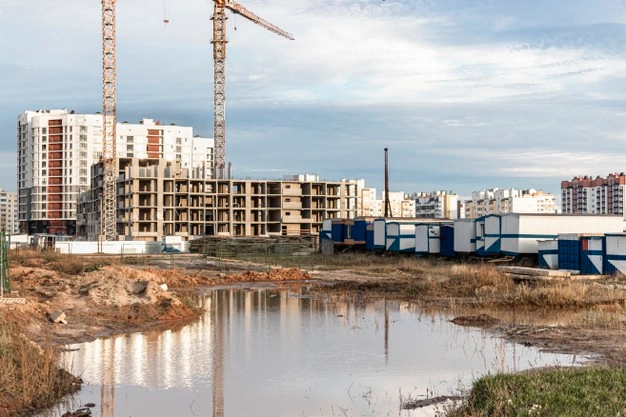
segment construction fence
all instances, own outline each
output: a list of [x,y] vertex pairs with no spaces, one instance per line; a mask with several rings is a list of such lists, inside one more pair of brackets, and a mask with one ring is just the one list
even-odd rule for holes
[[270,267],[276,266],[306,268],[311,267],[314,260],[314,255],[317,251],[317,239],[313,237],[287,237],[265,238],[236,238],[207,237],[190,242],[190,251],[199,253],[207,257],[211,257],[221,260],[235,260],[260,264]]
[[5,232],[1,232],[0,235],[0,298],[4,297],[5,294],[11,294],[11,289],[9,276],[8,253],[9,249],[9,245],[6,238]]

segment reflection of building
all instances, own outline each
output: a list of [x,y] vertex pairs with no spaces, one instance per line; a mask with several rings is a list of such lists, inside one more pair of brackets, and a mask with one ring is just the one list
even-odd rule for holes
[[598,177],[594,179],[586,176],[582,177],[576,177],[569,181],[561,181],[561,207],[563,213],[618,214],[624,214],[624,196],[626,188],[626,175],[623,173],[614,173],[608,175],[606,178]]
[[505,189],[495,188],[472,192],[472,200],[465,200],[465,217],[470,218],[474,218],[493,213],[556,213],[557,209],[554,195],[533,189],[519,190],[511,188]]
[[[170,162],[162,160],[141,160],[134,158],[119,160],[117,232],[121,239],[159,241],[165,236],[180,236],[184,241],[206,235],[241,236],[261,236],[282,235],[297,236],[320,233],[324,218],[353,218],[357,217],[359,189],[362,185],[363,180],[320,181],[317,175],[306,174],[285,177],[281,180],[238,180],[232,179],[214,180],[205,176],[202,170],[188,169],[176,161]],[[103,172],[101,163],[92,166],[92,189],[80,196],[78,212],[78,234],[94,241],[100,233],[100,216]]]

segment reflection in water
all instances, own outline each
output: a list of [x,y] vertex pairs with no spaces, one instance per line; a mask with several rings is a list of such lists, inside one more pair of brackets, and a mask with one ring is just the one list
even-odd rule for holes
[[448,394],[485,372],[515,370],[538,366],[571,363],[570,355],[546,355],[525,347],[508,343],[480,330],[460,327],[450,324],[445,315],[422,313],[417,305],[388,301],[336,303],[309,297],[306,286],[299,291],[269,288],[253,290],[229,289],[213,290],[199,300],[206,313],[196,322],[175,331],[135,333],[72,346],[80,350],[68,352],[65,359],[87,384],[75,399],[44,416],[52,417],[88,402],[99,403],[100,416],[277,416],[388,415],[423,416],[424,410],[399,411],[399,392],[416,397],[431,392],[441,395]]

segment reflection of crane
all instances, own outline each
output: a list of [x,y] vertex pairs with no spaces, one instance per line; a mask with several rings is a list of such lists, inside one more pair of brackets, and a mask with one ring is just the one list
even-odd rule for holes
[[214,0],[213,33],[214,81],[214,145],[215,149],[214,166],[214,176],[217,178],[224,178],[225,174],[225,75],[224,71],[226,54],[226,20],[225,7],[237,14],[239,14],[270,31],[291,40],[295,39],[291,35],[274,25],[262,19],[239,4],[232,0]]
[[102,39],[103,47],[102,51],[103,69],[103,150],[100,160],[103,166],[103,190],[101,214],[101,234],[105,240],[116,240],[117,236],[116,227],[116,203],[117,195],[116,190],[117,168],[116,133],[116,21],[115,10],[116,0],[102,0]]

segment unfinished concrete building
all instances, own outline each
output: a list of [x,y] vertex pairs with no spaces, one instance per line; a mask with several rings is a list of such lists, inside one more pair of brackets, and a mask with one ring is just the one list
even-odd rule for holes
[[[206,176],[203,169],[183,168],[178,161],[168,161],[161,159],[122,158],[119,162],[120,172],[117,185],[118,194],[117,231],[120,240],[160,241],[167,236],[179,236],[184,240],[189,240],[202,236],[264,236],[281,235],[286,236],[317,235],[321,229],[323,218],[356,218],[358,211],[358,192],[363,186],[363,180],[320,181],[317,175],[296,175],[278,180],[226,179],[216,180]],[[102,192],[102,166],[97,164],[92,167],[92,188],[79,198],[77,223],[77,234],[90,240],[96,240],[100,233],[100,196]]]

